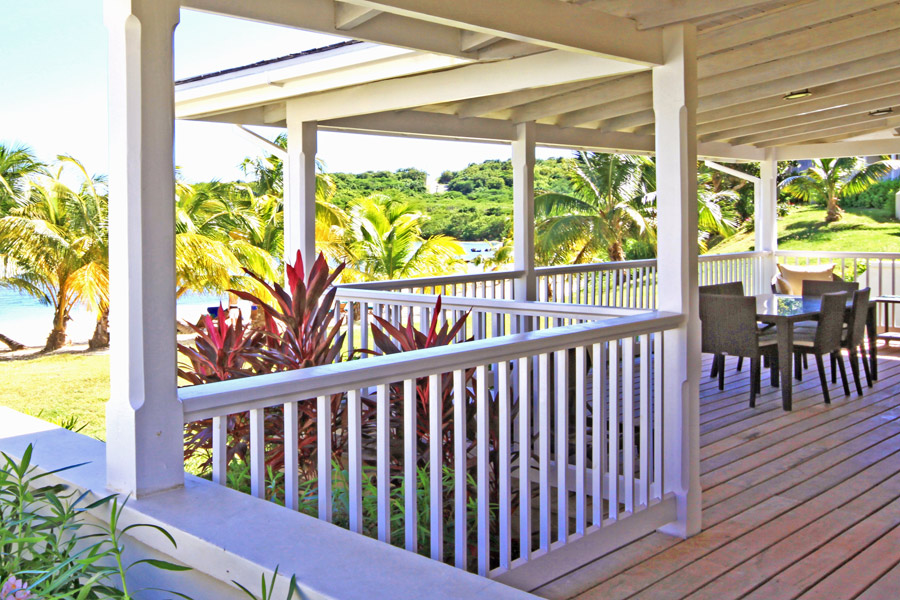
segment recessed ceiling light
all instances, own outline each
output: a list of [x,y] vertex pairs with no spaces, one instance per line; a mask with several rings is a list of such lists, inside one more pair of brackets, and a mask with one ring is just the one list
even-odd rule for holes
[[874,110],[868,113],[870,117],[879,117],[888,115],[893,113],[893,109],[889,107],[890,108],[885,108]]
[[782,99],[788,100],[792,100],[807,97],[813,94],[807,89],[803,90],[793,91],[785,95]]

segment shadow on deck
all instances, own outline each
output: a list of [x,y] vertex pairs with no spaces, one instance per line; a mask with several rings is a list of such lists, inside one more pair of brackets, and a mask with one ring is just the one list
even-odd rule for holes
[[708,377],[710,357],[704,355],[704,375],[701,381],[701,481],[703,488],[703,533],[684,541],[655,532],[535,591],[548,599],[692,599],[725,600],[735,598],[769,599],[890,600],[900,599],[900,349],[879,348],[879,380],[861,396],[845,397],[840,382],[830,385],[832,405],[824,404],[815,369],[805,370],[802,382],[794,382],[794,411],[783,412],[779,390],[770,387],[765,376],[756,408],[749,408],[749,369],[737,373],[735,359],[728,359],[724,392]]

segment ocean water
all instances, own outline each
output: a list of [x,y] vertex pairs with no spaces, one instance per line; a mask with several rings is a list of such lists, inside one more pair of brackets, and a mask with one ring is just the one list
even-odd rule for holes
[[[43,346],[52,328],[52,307],[42,305],[33,298],[14,290],[0,288],[0,333],[28,346]],[[202,315],[206,313],[208,307],[218,305],[220,301],[227,306],[227,296],[185,294],[177,303],[177,319],[195,322]],[[71,343],[86,343],[92,336],[96,321],[96,317],[83,308],[78,307],[72,311],[72,318],[67,327],[67,333]],[[495,242],[461,242],[466,260],[471,261],[478,257],[488,258],[500,244]],[[5,350],[5,346],[0,343],[0,351]],[[246,314],[249,307],[243,307]]]
[[[43,346],[52,328],[53,307],[43,305],[33,298],[14,290],[0,289],[0,333],[28,346]],[[186,294],[177,302],[177,315],[179,320],[189,320],[195,323],[199,316],[206,313],[207,307],[217,305],[220,300],[219,296]],[[67,334],[71,343],[86,343],[92,336],[96,322],[96,317],[83,308],[77,306],[71,313],[72,318],[67,327]],[[6,346],[0,343],[0,351],[6,350]],[[222,297],[223,304],[227,304],[227,297]]]

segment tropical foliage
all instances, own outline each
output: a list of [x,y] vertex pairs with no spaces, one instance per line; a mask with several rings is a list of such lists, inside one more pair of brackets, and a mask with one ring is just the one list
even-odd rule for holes
[[[543,264],[578,264],[600,260],[621,261],[627,258],[643,258],[655,256],[657,222],[656,215],[656,173],[654,159],[640,156],[578,152],[572,166],[569,180],[575,194],[550,193],[542,194],[535,199],[536,232],[536,252],[538,261]],[[734,233],[734,224],[723,206],[738,197],[732,190],[717,190],[712,186],[713,178],[708,172],[701,172],[698,177],[699,248],[705,252],[709,241],[717,236],[725,237]]]
[[422,226],[427,220],[427,216],[412,209],[407,203],[385,196],[375,195],[370,197],[357,200],[350,210],[349,224],[345,234],[346,255],[350,263],[345,280],[386,280],[451,273],[463,265],[459,257],[463,254],[462,248],[453,238],[443,235],[423,237]]
[[801,200],[822,202],[827,206],[826,223],[838,221],[842,214],[840,203],[842,198],[852,195],[860,194],[890,172],[896,161],[890,161],[887,156],[868,164],[864,158],[856,157],[828,158],[812,160],[810,166],[801,172],[784,180],[782,184],[784,191]]
[[[55,172],[24,184],[0,219],[0,266],[3,276],[0,280],[0,286],[17,289],[53,307],[53,326],[44,350],[54,350],[65,344],[67,324],[73,307],[80,302],[94,310],[101,322],[109,304],[108,243],[108,199],[103,178],[89,176],[82,165],[70,156],[59,156],[59,166]],[[63,183],[62,176],[64,167],[75,167],[81,179],[80,187],[74,189]]]

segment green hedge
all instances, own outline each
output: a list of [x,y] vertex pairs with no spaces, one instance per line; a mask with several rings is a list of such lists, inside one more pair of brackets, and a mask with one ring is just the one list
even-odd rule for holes
[[895,198],[897,193],[900,188],[900,179],[893,180],[883,180],[873,185],[862,193],[845,197],[840,202],[842,207],[849,208],[855,207],[860,208],[872,208],[887,209],[892,212],[895,210]]

